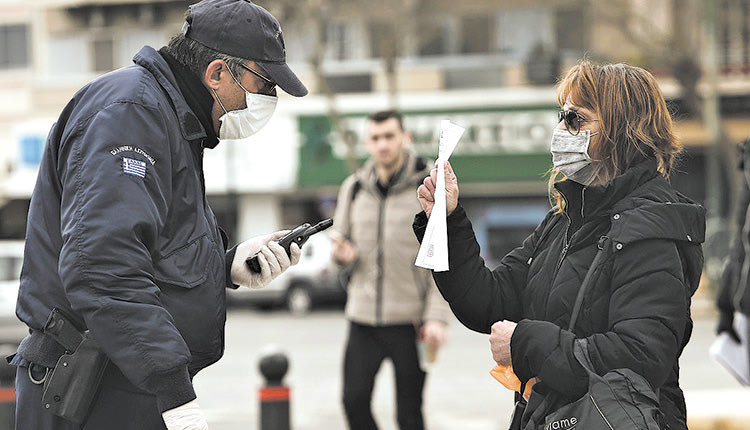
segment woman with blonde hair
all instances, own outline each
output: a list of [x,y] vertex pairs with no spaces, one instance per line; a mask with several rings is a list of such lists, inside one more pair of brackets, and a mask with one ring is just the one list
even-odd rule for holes
[[[672,131],[672,120],[654,77],[644,69],[624,64],[597,65],[585,60],[570,69],[558,85],[559,121],[551,140],[553,166],[549,190],[554,206],[533,233],[491,270],[485,266],[470,221],[458,201],[458,180],[450,166],[446,164],[446,182],[450,271],[433,273],[437,285],[459,320],[472,330],[490,334],[492,356],[499,365],[510,365],[521,382],[536,382],[521,420],[522,426],[554,409],[584,396],[588,387],[587,373],[574,353],[574,345],[584,345],[596,374],[601,375],[615,369],[629,369],[643,377],[658,395],[660,413],[655,414],[661,428],[686,429],[686,408],[679,382],[679,357],[691,334],[690,300],[699,283],[703,261],[701,247],[705,231],[705,210],[670,187],[668,179],[680,147]],[[418,197],[424,211],[416,216],[413,229],[421,241],[433,205],[437,170],[433,169],[418,190]],[[579,290],[596,254],[601,246],[612,248],[597,265],[572,329],[569,325]]]

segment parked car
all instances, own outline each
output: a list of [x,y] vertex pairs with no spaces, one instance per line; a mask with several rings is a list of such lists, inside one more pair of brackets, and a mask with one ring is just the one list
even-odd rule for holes
[[23,259],[24,241],[14,240],[0,240],[0,357],[1,361],[0,366],[0,428],[14,430],[15,391],[14,387],[16,368],[8,364],[4,359],[8,355],[15,353],[20,342],[28,333],[28,328],[15,315],[16,303],[19,289],[21,268]]
[[19,288],[21,268],[23,260],[24,240],[0,240],[0,348],[13,350],[28,333],[26,326],[16,317],[15,310]]
[[268,285],[259,289],[252,289],[245,287],[228,290],[227,298],[231,304],[249,304],[264,307],[286,307],[292,314],[301,315],[307,313],[316,305],[326,303],[344,303],[346,299],[346,291],[339,281],[339,270],[331,261],[330,257],[332,244],[330,239],[324,232],[311,236],[302,248],[302,254],[299,262],[280,275]]
[[478,204],[466,203],[464,207],[472,222],[481,251],[481,255],[484,259],[487,266],[493,268],[498,265],[500,261],[508,252],[521,245],[524,239],[533,232],[536,227],[543,219],[550,207],[545,197],[540,199],[520,199],[513,201],[482,202]]

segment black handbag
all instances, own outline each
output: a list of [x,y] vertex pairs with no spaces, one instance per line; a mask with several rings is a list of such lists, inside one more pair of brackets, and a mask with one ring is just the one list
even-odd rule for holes
[[579,399],[548,412],[552,404],[558,400],[554,393],[548,393],[538,405],[534,405],[534,389],[533,387],[529,404],[534,409],[530,411],[530,418],[523,430],[570,430],[574,429],[601,430],[629,429],[648,430],[660,430],[662,419],[657,395],[646,380],[641,376],[629,369],[618,369],[612,370],[601,376],[595,372],[589,357],[586,339],[576,339],[574,346],[574,354],[588,374],[589,382],[587,392]]
[[[576,359],[588,373],[588,391],[579,399],[566,403],[563,396],[553,391],[541,394],[534,385],[521,420],[515,419],[511,426],[511,430],[517,429],[530,430],[570,430],[575,429],[598,430],[632,429],[647,430],[660,430],[663,417],[659,409],[658,395],[644,378],[632,370],[623,368],[611,370],[602,376],[597,374],[589,356],[587,339],[576,339],[573,350]],[[608,255],[610,250],[609,239],[603,235],[598,244],[599,250],[587,272],[578,293],[568,329],[573,331],[582,303],[584,295],[591,283],[600,262]]]

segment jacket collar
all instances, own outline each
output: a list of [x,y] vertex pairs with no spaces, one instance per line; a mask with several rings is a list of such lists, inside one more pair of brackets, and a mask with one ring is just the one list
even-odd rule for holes
[[597,237],[601,234],[608,234],[614,252],[624,249],[631,243],[651,239],[671,240],[677,244],[683,262],[683,271],[686,283],[692,294],[698,286],[703,263],[703,257],[700,245],[705,241],[705,225],[706,209],[673,189],[664,177],[656,171],[656,160],[652,158],[637,165],[604,185],[584,187],[566,180],[556,184],[556,188],[567,198],[583,200],[583,213],[586,218],[596,216],[609,218],[606,224],[592,223],[606,226],[608,232],[597,230],[592,236]]
[[605,214],[609,212],[614,205],[639,187],[657,176],[656,163],[655,158],[650,158],[625,171],[626,172],[601,185],[583,186],[569,179],[555,183],[555,187],[572,206],[578,207],[582,206],[581,214],[586,218]]
[[180,92],[193,114],[195,114],[207,135],[202,144],[203,147],[212,148],[216,147],[219,141],[213,125],[212,110],[214,103],[214,99],[211,93],[198,77],[185,66],[180,63],[170,54],[168,50],[164,47],[157,51],[164,59],[172,72]]
[[[394,176],[388,187],[395,192],[399,191],[406,187],[411,187],[416,185],[419,180],[424,179],[423,169],[418,169],[419,157],[411,147],[405,148],[405,158],[402,168],[398,171],[394,173]],[[370,158],[358,171],[356,174],[361,183],[367,186],[375,189],[378,179],[375,169],[375,162]]]
[[133,58],[133,62],[147,69],[152,74],[168,96],[177,115],[182,136],[188,141],[192,141],[205,138],[207,135],[196,115],[192,112],[185,99],[179,90],[174,76],[166,61],[160,56],[156,50],[149,46],[144,46]]
[[598,216],[607,216],[611,218],[610,236],[614,243],[625,244],[646,239],[665,239],[697,243],[702,243],[705,239],[705,208],[672,189],[668,182],[656,171],[656,160],[652,158],[637,165],[603,185],[585,187],[567,180],[555,184],[556,188],[568,199],[583,199],[583,215],[587,218]]

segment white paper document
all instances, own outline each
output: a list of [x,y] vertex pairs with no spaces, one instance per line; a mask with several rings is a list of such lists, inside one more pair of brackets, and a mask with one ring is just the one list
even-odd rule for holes
[[414,265],[436,271],[449,271],[447,232],[446,218],[447,214],[445,180],[445,164],[454,150],[465,129],[447,120],[442,120],[440,126],[439,150],[437,164],[437,174],[436,187],[434,195],[434,205],[428,222],[423,240]]
[[750,345],[748,319],[745,315],[739,312],[735,312],[733,325],[735,330],[739,337],[741,342],[737,343],[730,335],[725,332],[721,333],[713,343],[709,349],[709,353],[712,358],[721,365],[741,383],[746,386],[750,386]]

